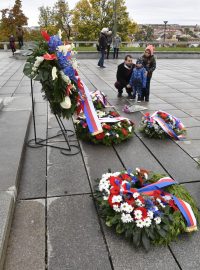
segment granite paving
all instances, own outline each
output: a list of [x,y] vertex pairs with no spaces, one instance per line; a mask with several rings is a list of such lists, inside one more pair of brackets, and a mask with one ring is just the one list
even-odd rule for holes
[[[95,180],[110,169],[114,171],[139,167],[144,167],[150,170],[169,175],[182,184],[191,192],[200,208],[199,192],[200,188],[200,168],[197,161],[200,156],[200,88],[200,75],[199,60],[194,59],[190,60],[173,59],[169,60],[157,60],[157,68],[152,77],[150,101],[140,103],[148,109],[141,112],[133,113],[128,115],[122,112],[123,105],[139,105],[134,101],[128,101],[125,91],[122,98],[117,98],[117,92],[114,87],[117,66],[122,60],[105,60],[106,69],[100,69],[97,65],[97,60],[86,59],[88,60],[80,60],[80,75],[91,91],[97,89],[106,93],[110,104],[123,116],[128,117],[135,122],[135,133],[132,139],[119,145],[109,147],[100,145],[95,145],[77,140],[75,135],[70,138],[70,143],[80,146],[80,153],[73,156],[67,156],[62,154],[59,149],[50,147],[34,148],[25,147],[20,175],[20,180],[15,212],[6,255],[4,270],[18,269],[29,270],[67,270],[87,269],[96,270],[104,269],[121,270],[172,270],[195,270],[199,269],[200,236],[199,231],[192,235],[184,235],[177,241],[165,247],[154,247],[147,253],[141,248],[136,250],[130,242],[115,234],[111,229],[106,227],[100,217],[94,201],[93,194],[97,183]],[[186,141],[176,142],[170,139],[164,140],[155,140],[144,137],[138,130],[139,124],[143,113],[148,111],[151,113],[157,110],[164,110],[180,118],[188,129]],[[7,58],[3,55],[3,62],[8,64],[3,69],[0,62],[0,73],[4,75],[0,77],[0,98],[16,98],[12,103],[14,109],[20,102],[17,98],[23,96],[30,99],[30,81],[22,75],[23,62],[15,60],[7,54]],[[44,139],[57,134],[59,130],[58,123],[43,100],[40,91],[40,85],[37,81],[34,86],[37,132],[37,136]],[[53,146],[66,146],[62,136],[47,140]],[[31,121],[27,140],[34,138],[33,123]],[[73,122],[63,120],[65,127],[74,131]],[[3,110],[0,114],[0,122],[4,114]]]

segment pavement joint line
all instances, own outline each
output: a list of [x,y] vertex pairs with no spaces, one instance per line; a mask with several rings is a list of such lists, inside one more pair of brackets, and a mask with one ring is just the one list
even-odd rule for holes
[[[5,86],[6,83],[17,73],[19,68],[23,65],[25,64],[23,62],[12,75],[10,78],[9,76],[9,78],[1,87]],[[3,74],[6,73],[9,68],[8,66],[8,68],[2,75],[3,78]],[[16,91],[15,89],[14,93]],[[21,83],[21,80],[20,81]],[[19,84],[18,85],[19,87]],[[12,95],[11,94],[11,96],[12,96]]]
[[[84,157],[81,146],[79,141],[78,139],[78,143],[80,148],[80,152],[87,177],[89,186],[91,191],[91,195],[95,209],[97,216],[98,221],[100,229],[100,231],[101,231],[105,246],[106,249],[108,254],[108,258],[110,263],[111,269],[114,270],[114,265],[113,265],[111,253],[109,248],[105,234],[102,223],[100,215],[95,199],[92,184],[89,175],[86,163],[85,162]],[[72,121],[72,122],[74,126],[73,118]]]
[[173,252],[173,251],[170,246],[171,245],[167,245],[168,248],[176,263],[180,270],[183,270],[181,266],[174,253]]
[[46,196],[41,197],[25,198],[21,198],[16,200],[19,201],[27,201],[32,200],[45,199],[60,198],[66,197],[81,196],[91,195],[91,192],[86,192],[84,193],[80,193],[74,194],[76,193],[70,194],[66,194],[56,195],[52,195],[48,196],[48,194],[46,198]]
[[[45,188],[45,270],[48,270],[48,214],[47,203],[48,181],[47,183],[48,177],[48,147],[46,144],[45,148],[46,154],[45,152],[46,160],[46,171]],[[48,137],[48,106],[47,104],[46,109],[46,140]]]

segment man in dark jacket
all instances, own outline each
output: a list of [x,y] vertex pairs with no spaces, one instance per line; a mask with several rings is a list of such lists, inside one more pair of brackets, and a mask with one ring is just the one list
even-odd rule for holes
[[132,61],[132,56],[130,55],[126,55],[125,58],[124,62],[119,65],[117,71],[117,75],[116,73],[117,80],[115,84],[115,86],[118,90],[118,97],[122,97],[123,89],[124,88],[125,88],[127,93],[128,93],[128,98],[133,99],[132,90],[133,89],[129,87],[129,83],[133,69],[135,66]]
[[98,66],[101,68],[105,68],[104,64],[104,60],[105,54],[107,47],[107,38],[108,28],[103,28],[101,31],[101,33],[99,39],[99,43],[100,55],[101,53],[100,58],[98,62]]

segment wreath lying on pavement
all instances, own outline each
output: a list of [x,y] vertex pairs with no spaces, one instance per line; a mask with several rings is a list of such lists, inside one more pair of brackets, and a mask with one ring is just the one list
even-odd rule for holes
[[53,113],[63,117],[69,118],[75,111],[80,104],[80,100],[78,92],[78,87],[76,75],[77,75],[77,64],[76,59],[72,57],[75,53],[73,44],[69,44],[65,45],[61,38],[61,31],[59,31],[57,35],[50,36],[45,32],[43,30],[42,35],[46,41],[40,43],[35,49],[30,57],[28,58],[23,71],[25,75],[34,80],[40,81],[44,95],[44,99],[48,100],[50,104],[51,109]]
[[90,93],[94,106],[96,110],[100,110],[105,108],[107,104],[107,100],[106,95],[101,91],[97,90],[95,91],[94,91]]
[[103,174],[101,180],[99,180],[98,188],[96,194],[96,199],[98,203],[101,215],[105,220],[107,226],[115,228],[117,234],[123,234],[126,238],[131,239],[136,247],[143,246],[146,250],[150,249],[151,244],[159,245],[160,244],[167,244],[176,239],[178,235],[185,232],[189,232],[197,230],[197,219],[199,223],[199,214],[198,209],[193,199],[186,189],[182,185],[178,185],[174,180],[168,177],[163,177],[163,175],[152,173],[146,170],[136,168],[136,172],[127,171]]
[[103,132],[98,134],[94,136],[89,133],[88,126],[86,122],[85,116],[79,116],[75,122],[76,131],[78,138],[83,140],[92,142],[96,144],[104,144],[108,146],[114,144],[118,144],[127,139],[131,137],[132,137],[134,129],[134,123],[130,120],[127,118],[120,117],[120,116],[117,112],[113,111],[112,111],[108,113],[100,111],[97,111],[97,114],[101,122]]
[[165,138],[170,137],[176,140],[180,140],[184,139],[186,134],[186,130],[180,120],[173,116],[165,112],[161,111],[156,111],[155,113],[150,116],[149,112],[145,114],[144,115],[140,124],[140,131],[150,138],[157,138],[161,139]]

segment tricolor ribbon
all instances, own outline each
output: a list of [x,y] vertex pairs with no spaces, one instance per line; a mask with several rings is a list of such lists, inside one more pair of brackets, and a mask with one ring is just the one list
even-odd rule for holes
[[102,123],[112,123],[119,122],[124,120],[131,121],[127,118],[125,118],[120,116],[118,117],[109,117],[99,118],[99,121]]
[[[174,180],[168,177],[163,177],[165,178],[162,178],[156,182],[145,186],[141,188],[137,189],[137,192],[149,196],[154,196],[154,193],[157,192],[162,192],[162,194],[171,196],[174,202],[183,216],[186,222],[187,226],[187,227],[186,231],[189,232],[196,230],[197,230],[197,222],[195,216],[191,207],[190,204],[189,204],[181,199],[169,193],[163,191],[164,188],[169,186],[172,185],[177,184]],[[131,192],[130,189],[130,185],[128,182],[126,185],[127,192],[132,194],[135,192]]]
[[93,104],[91,96],[88,88],[87,87],[79,77],[77,79],[77,83],[82,104],[83,104],[83,111],[85,115],[89,130],[92,134],[92,135],[96,135],[103,132],[103,130],[100,122]]
[[151,122],[155,121],[163,130],[166,133],[172,138],[176,140],[181,140],[185,139],[185,135],[181,134],[182,135],[177,135],[170,125],[167,123],[165,121],[162,117],[163,114],[166,118],[167,118],[171,119],[174,123],[175,127],[179,129],[180,130],[184,130],[185,128],[181,121],[177,118],[163,111],[159,111],[161,110],[154,112],[149,118],[150,123]]

